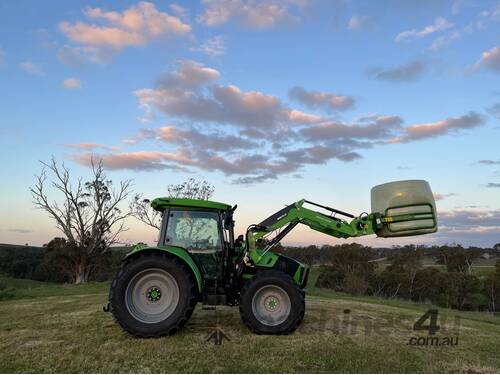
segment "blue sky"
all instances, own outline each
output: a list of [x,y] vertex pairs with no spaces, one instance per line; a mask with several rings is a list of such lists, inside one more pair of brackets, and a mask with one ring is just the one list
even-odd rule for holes
[[[216,0],[208,2],[60,1],[43,2],[33,1],[1,2],[0,7],[0,136],[3,181],[0,186],[0,242],[43,244],[59,233],[45,213],[33,209],[28,188],[41,168],[39,162],[54,156],[68,165],[75,176],[87,177],[90,154],[102,159],[112,180],[134,178],[134,190],[151,197],[164,195],[167,184],[178,183],[190,177],[205,178],[217,187],[214,199],[239,205],[236,218],[238,232],[291,202],[305,197],[356,214],[370,209],[370,187],[383,182],[415,178],[428,180],[437,196],[441,230],[437,234],[397,240],[366,238],[358,241],[378,246],[409,243],[436,243],[457,242],[467,245],[490,246],[500,241],[500,23],[500,1],[408,1]],[[302,227],[288,236],[290,244],[339,243],[335,240]],[[153,241],[155,234],[131,218],[124,242]]]

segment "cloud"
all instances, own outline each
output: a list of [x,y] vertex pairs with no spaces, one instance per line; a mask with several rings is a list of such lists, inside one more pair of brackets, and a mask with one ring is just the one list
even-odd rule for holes
[[140,2],[121,13],[113,11],[105,11],[100,8],[87,8],[83,14],[94,24],[78,21],[74,23],[64,21],[59,24],[59,29],[72,42],[87,48],[86,53],[91,53],[95,56],[118,51],[130,46],[143,46],[158,38],[172,36],[176,37],[186,35],[191,32],[191,26],[175,16],[159,11],[153,3],[145,2]]
[[498,102],[487,109],[488,113],[489,113],[495,117],[499,119],[500,119],[500,102]]
[[478,209],[459,209],[450,211],[438,211],[438,215],[439,229],[437,233],[432,236],[459,243],[463,241],[470,243],[471,242],[479,243],[483,246],[491,246],[497,242],[500,235],[500,210]]
[[348,22],[348,29],[353,30],[357,30],[361,29],[365,25],[367,20],[368,20],[368,17],[363,15],[355,15],[351,17]]
[[250,27],[263,28],[270,27],[276,24],[298,20],[298,16],[291,14],[292,7],[299,8],[305,5],[309,1],[303,0],[270,0],[266,1],[262,0],[201,0],[204,7],[204,12],[197,17],[198,22],[202,23],[208,26],[215,26],[223,24],[234,19]]
[[[107,149],[97,144],[82,144],[73,149],[83,151],[70,157],[79,164],[88,165],[92,150],[106,150],[93,155],[101,159],[109,169],[150,170],[170,169],[186,172],[196,171],[221,172],[235,183],[246,184],[259,183],[277,179],[284,175],[299,175],[307,166],[324,164],[334,160],[347,163],[361,158],[360,150],[386,145],[392,141],[406,142],[421,139],[412,133],[419,133],[415,128],[422,125],[403,126],[403,120],[400,116],[373,114],[363,116],[352,122],[335,120],[315,113],[307,113],[293,107],[277,96],[259,91],[245,91],[232,84],[220,84],[221,75],[219,71],[195,61],[181,60],[176,62],[173,68],[158,79],[155,86],[135,91],[139,106],[144,109],[146,118],[164,121],[161,126],[140,129],[135,135],[122,140],[124,144],[137,146],[142,143],[154,143],[162,151],[137,151],[129,152]],[[302,104],[317,108],[335,108],[339,105],[335,98],[336,94],[314,92],[293,88],[291,97],[300,96]],[[476,114],[472,112],[465,116],[442,120],[432,124],[433,133],[427,137],[434,136],[473,126]]]
[[189,14],[189,10],[188,9],[183,7],[180,5],[175,3],[171,3],[169,6],[169,7],[174,14],[181,18],[187,18]]
[[475,63],[474,68],[475,69],[483,68],[491,70],[495,72],[500,72],[500,46],[496,46],[489,50],[482,53],[481,58]]
[[226,50],[225,43],[225,39],[221,36],[216,36],[209,39],[203,43],[198,47],[191,48],[191,50],[197,52],[201,52],[211,57],[221,56],[225,54]]
[[242,149],[252,149],[257,147],[258,143],[247,138],[215,131],[205,133],[193,127],[189,127],[186,129],[173,126],[165,126],[158,129],[140,129],[136,136],[122,141],[130,145],[136,144],[142,140],[151,139],[181,146],[188,148],[201,149],[207,151],[226,151]]
[[173,88],[196,88],[215,81],[220,78],[220,73],[215,69],[207,67],[198,62],[190,60],[180,60],[176,62],[177,70],[168,73],[162,76],[159,81],[159,86],[166,89]]
[[18,228],[14,228],[12,229],[8,229],[9,232],[13,232],[22,234],[33,233],[34,231],[30,229]]
[[500,183],[487,183],[486,187],[489,188],[500,188]]
[[68,78],[63,81],[61,85],[62,88],[69,89],[74,89],[79,88],[81,87],[81,83],[79,79],[71,77],[73,78]]
[[424,37],[450,28],[454,25],[450,23],[443,17],[439,17],[435,19],[434,24],[426,26],[422,29],[414,29],[402,32],[396,36],[395,40],[398,42],[407,40],[423,38]]
[[500,165],[500,159],[498,160],[479,160],[478,162],[479,164],[490,165]]
[[470,129],[479,126],[483,124],[483,119],[477,112],[470,112],[467,114],[459,117],[449,118],[432,123],[416,124],[405,128],[402,135],[392,138],[388,143],[402,143],[440,136],[447,134],[454,133],[464,129]]
[[453,193],[442,194],[440,193],[434,193],[434,198],[436,201],[440,201],[452,196],[454,196],[457,194]]
[[122,139],[122,141],[121,142],[127,145],[134,145],[138,143],[138,140],[137,140],[133,138],[125,138],[127,139]]
[[284,125],[310,123],[320,121],[321,117],[305,113],[298,110],[293,110],[284,105],[278,97],[255,91],[242,92],[235,84],[225,86],[212,83],[221,76],[217,70],[206,67],[199,63],[192,61],[178,61],[176,70],[165,75],[159,80],[157,87],[152,89],[148,88],[135,91],[140,105],[145,111],[146,120],[154,117],[154,111],[156,110],[168,116],[192,121],[228,124],[246,128],[257,128],[269,130],[276,129]]
[[155,139],[157,136],[157,130],[153,129],[144,128],[139,130],[137,134],[133,137],[125,139],[122,140],[122,143],[129,145],[134,145],[138,143],[143,140],[151,139]]
[[426,64],[420,61],[413,61],[406,64],[397,67],[384,69],[385,68],[378,67],[372,68],[368,70],[368,74],[374,78],[381,80],[396,82],[407,82],[414,81],[422,75],[426,69]]
[[462,35],[461,31],[456,30],[452,30],[447,33],[448,34],[442,35],[440,36],[435,39],[430,46],[429,49],[434,50],[438,50],[453,41],[461,37]]
[[438,213],[438,218],[443,225],[447,227],[458,228],[474,228],[495,227],[500,228],[500,210],[454,210],[452,211],[442,211]]
[[27,60],[29,61],[25,61],[19,64],[19,67],[23,70],[33,75],[41,76],[45,74],[44,73],[42,69],[37,65],[31,61]]
[[303,137],[309,141],[347,139],[367,139],[371,140],[376,139],[385,139],[393,135],[396,130],[399,129],[402,123],[402,118],[398,116],[377,116],[366,123],[366,119],[362,119],[361,124],[347,124],[335,122],[328,122],[320,125],[303,128],[300,132]]
[[480,30],[483,29],[487,27],[489,23],[500,20],[500,2],[497,2],[497,3],[494,8],[492,8],[489,10],[482,11],[479,15],[479,18],[476,23],[476,28]]
[[139,151],[135,152],[131,152],[111,154],[104,154],[84,153],[70,156],[72,160],[81,165],[90,166],[91,160],[100,160],[107,169],[114,170],[129,169],[127,170],[143,171],[160,170],[169,169],[186,171],[186,169],[170,163],[169,162],[181,161],[183,156],[166,152],[148,151]]
[[228,135],[214,132],[205,134],[193,128],[187,129],[182,129],[174,127],[161,127],[158,131],[156,136],[159,140],[188,147],[193,147],[205,150],[206,151],[226,151],[238,149],[252,149],[257,147],[258,143],[245,138],[232,135]]
[[328,93],[316,91],[306,91],[303,87],[296,86],[289,90],[289,97],[310,108],[316,109],[318,108],[333,111],[344,110],[352,108],[356,102],[353,97],[337,94]]
[[72,144],[66,144],[65,147],[75,149],[81,150],[85,150],[104,149],[110,151],[117,151],[121,148],[114,146],[107,146],[100,144],[92,142],[80,142],[82,143]]

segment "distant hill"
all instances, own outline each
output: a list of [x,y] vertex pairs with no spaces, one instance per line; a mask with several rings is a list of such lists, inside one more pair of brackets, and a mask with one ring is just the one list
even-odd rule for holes
[[[18,244],[10,244],[0,243],[0,251],[4,250],[11,251],[13,250],[18,251],[30,252],[35,253],[44,251],[44,247],[42,246],[20,245]],[[112,251],[127,252],[131,250],[133,246],[114,246],[110,248]]]
[[0,251],[18,251],[29,252],[36,253],[41,252],[45,249],[43,247],[26,245],[10,244],[8,244],[0,243]]

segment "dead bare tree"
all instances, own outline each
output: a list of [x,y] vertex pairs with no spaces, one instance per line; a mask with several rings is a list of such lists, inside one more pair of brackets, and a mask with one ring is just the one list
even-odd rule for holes
[[[35,207],[46,211],[56,222],[57,227],[63,232],[73,250],[68,252],[73,259],[72,263],[71,277],[75,284],[87,282],[91,273],[102,258],[102,254],[113,244],[119,242],[118,235],[127,230],[124,221],[130,215],[130,211],[121,211],[120,204],[127,199],[131,185],[131,180],[121,181],[117,188],[113,189],[111,180],[107,179],[101,162],[96,164],[91,158],[92,177],[90,181],[84,182],[80,177],[73,185],[70,176],[70,170],[63,164],[59,165],[53,157],[49,163],[42,162],[43,168],[40,174],[35,176],[37,181],[30,189]],[[47,191],[47,176],[49,172],[53,178],[49,185],[59,194],[58,199],[49,199]]]
[[140,194],[136,194],[130,203],[130,210],[133,217],[146,224],[156,229],[160,230],[161,213],[155,210],[151,206],[151,201]]
[[167,186],[168,197],[177,198],[186,198],[193,199],[208,200],[213,194],[215,190],[214,186],[209,183],[205,180],[197,180],[193,178],[189,178],[188,180],[180,184],[172,184]]
[[[188,180],[180,184],[171,184],[167,186],[167,197],[176,198],[183,198],[207,200],[213,195],[215,189],[216,188],[205,180],[197,180],[193,178],[189,178]],[[151,207],[151,203],[149,199],[143,198],[143,194],[136,194],[130,203],[130,207],[131,215],[145,224],[159,230],[161,223],[161,213],[155,210]]]

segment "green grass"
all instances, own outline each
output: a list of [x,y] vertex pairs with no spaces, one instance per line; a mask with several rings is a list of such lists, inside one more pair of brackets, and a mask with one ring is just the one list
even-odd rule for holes
[[89,294],[102,293],[108,287],[108,283],[101,283],[93,282],[82,285],[60,284],[36,281],[25,279],[18,279],[2,276],[0,276],[0,285],[2,284],[6,286],[5,290],[0,290],[0,298],[3,292],[10,295],[7,299],[14,299],[35,298],[57,296],[63,296],[79,294]]
[[[185,328],[175,336],[156,339],[137,339],[123,333],[108,314],[101,312],[107,301],[107,283],[97,283],[79,286],[30,283],[24,281],[4,279],[4,283],[17,285],[16,300],[0,301],[0,372],[46,373],[51,372],[79,373],[84,372],[210,372],[375,372],[500,372],[500,318],[484,313],[465,313],[443,309],[439,310],[440,316],[448,319],[437,337],[455,335],[453,331],[443,332],[444,326],[451,327],[454,316],[460,316],[459,344],[455,347],[415,347],[407,345],[409,338],[416,334],[412,330],[413,323],[430,307],[399,301],[390,301],[368,297],[352,297],[312,287],[306,302],[306,314],[304,322],[294,334],[287,336],[260,336],[251,334],[241,322],[237,308],[222,307],[214,311],[205,311],[198,306]],[[220,327],[231,340],[219,346],[205,340],[215,327]],[[314,272],[311,276],[311,286],[315,277]]]

